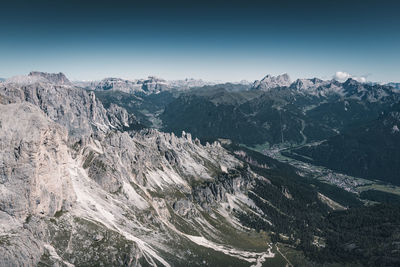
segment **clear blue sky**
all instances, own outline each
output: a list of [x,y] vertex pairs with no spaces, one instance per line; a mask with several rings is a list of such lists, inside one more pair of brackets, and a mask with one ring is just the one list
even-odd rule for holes
[[325,1],[197,1],[93,1],[45,1],[41,0],[31,1],[2,1],[0,21],[0,77],[7,77],[35,70],[51,72],[64,72],[71,80],[92,80],[111,76],[129,78],[140,78],[155,75],[168,79],[191,77],[209,80],[225,80],[258,79],[268,73],[273,74],[289,73],[292,78],[303,77],[331,78],[336,71],[345,71],[357,76],[367,76],[370,81],[400,81],[400,1],[347,0]]

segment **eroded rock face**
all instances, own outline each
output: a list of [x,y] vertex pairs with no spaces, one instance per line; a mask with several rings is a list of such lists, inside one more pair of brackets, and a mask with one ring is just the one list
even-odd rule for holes
[[267,91],[270,89],[278,87],[290,86],[291,82],[289,75],[285,73],[285,74],[280,75],[276,76],[267,75],[262,79],[258,81],[258,80],[254,82],[253,87],[254,90],[260,90]]
[[48,120],[38,108],[28,103],[19,103],[21,104],[0,105],[0,137],[0,145],[1,149],[0,154],[0,177],[1,185],[0,204],[1,210],[13,216],[25,219],[30,214],[42,216],[52,216],[62,209],[69,209],[75,198],[71,185],[68,167],[70,157],[68,153],[66,130],[55,123]]
[[111,104],[109,108],[107,110],[107,116],[110,122],[110,124],[120,130],[128,130],[140,128],[140,127],[134,115],[129,113],[123,108],[114,104]]
[[9,102],[14,102],[18,103],[26,101],[38,106],[51,120],[67,128],[69,133],[70,137],[83,138],[87,137],[94,133],[93,129],[100,129],[104,131],[110,126],[106,114],[106,110],[102,107],[101,103],[96,100],[94,94],[69,86],[61,86],[50,83],[40,83],[22,85],[11,83],[4,84],[0,86],[0,94],[4,95]]
[[106,78],[98,82],[93,82],[85,86],[91,90],[106,91],[108,90],[119,91],[127,93],[146,93],[144,94],[156,93],[170,88],[170,85],[164,80],[153,76],[149,76],[148,79],[129,80],[125,80],[120,78]]
[[[53,216],[57,213],[71,210],[76,198],[71,182],[69,171],[71,158],[68,152],[67,139],[67,132],[65,128],[49,120],[39,108],[26,102],[7,105],[0,105],[0,223],[1,227],[0,234],[0,266],[33,266],[38,262],[43,252],[43,236],[46,231],[46,227],[41,220],[34,222],[31,218],[44,218]],[[24,224],[29,222],[34,230],[28,230]]]

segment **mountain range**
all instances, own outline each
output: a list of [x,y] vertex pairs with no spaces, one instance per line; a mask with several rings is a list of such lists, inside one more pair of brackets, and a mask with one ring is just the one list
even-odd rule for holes
[[[289,76],[275,77],[268,76],[252,85],[248,83],[202,84],[190,81],[169,83],[155,77],[135,82],[113,78],[91,83],[72,83],[61,73],[55,74],[32,72],[28,75],[11,78],[0,84],[0,225],[0,266],[274,266],[372,266],[376,265],[393,266],[400,264],[400,211],[396,195],[366,188],[375,182],[347,177],[355,190],[344,190],[342,186],[315,178],[316,169],[304,169],[265,154],[276,150],[301,162],[324,165],[332,170],[366,178],[398,183],[397,168],[381,169],[398,163],[398,117],[399,92],[389,86],[363,84],[351,79],[344,82],[303,79],[291,83]],[[334,178],[341,179],[346,176],[333,173]],[[351,170],[347,161],[356,163]],[[382,172],[378,178],[375,174],[380,168]]]
[[[154,77],[132,81],[115,78],[106,78],[99,82],[74,83],[74,85],[89,91],[93,91],[106,108],[117,105],[122,107],[135,116],[137,129],[149,127],[179,135],[183,131],[189,132],[202,141],[213,141],[224,138],[246,146],[270,149],[277,146],[288,149],[294,147],[323,141],[353,130],[379,119],[382,114],[391,110],[400,100],[400,92],[392,85],[384,85],[368,83],[361,83],[351,78],[344,82],[334,80],[308,79],[298,79],[292,82],[288,74],[275,76],[267,75],[251,84],[247,82],[214,84],[192,79],[169,81]],[[49,81],[53,83],[73,85],[62,73],[54,74],[32,72],[27,76],[22,76],[9,79],[4,83],[31,83],[39,81]],[[364,173],[350,171],[351,167],[336,167],[335,170],[365,178],[383,179],[378,174],[382,168],[370,163],[363,167],[376,174],[371,176]],[[390,181],[396,183],[398,172],[391,167],[392,172]],[[367,161],[373,163],[376,159],[370,154]],[[319,160],[318,164],[328,167],[332,166]],[[375,136],[370,132],[371,138],[380,138]]]
[[400,83],[396,83],[392,82],[387,84],[387,85],[391,86],[397,89],[400,89]]
[[[125,93],[138,94],[152,94],[159,93],[165,91],[176,91],[189,90],[190,88],[208,86],[217,84],[217,82],[210,82],[204,81],[200,79],[194,79],[174,80],[168,81],[154,76],[150,76],[146,79],[129,80],[118,78],[106,78],[100,81],[86,82],[75,82],[75,85],[82,87],[89,90],[104,91],[112,90],[113,91],[120,91]],[[235,84],[244,85],[249,85],[250,83],[246,81],[242,81]]]
[[[196,91],[180,95],[176,100],[165,107],[165,111],[161,116],[167,131],[173,131],[188,130],[200,138],[224,137],[248,145],[262,144],[267,142],[271,145],[282,143],[298,143],[322,140],[337,133],[354,124],[377,118],[381,112],[388,108],[399,100],[399,92],[388,86],[362,84],[351,79],[343,83],[335,81],[323,81],[315,79],[308,80],[297,80],[289,86],[270,88],[267,92],[255,89],[260,85],[256,83],[252,90],[237,92],[229,92],[222,87],[218,90],[210,90],[200,93]],[[240,133],[241,130],[253,129],[249,133]],[[204,104],[206,108],[199,107]],[[213,133],[216,129],[219,133]]]

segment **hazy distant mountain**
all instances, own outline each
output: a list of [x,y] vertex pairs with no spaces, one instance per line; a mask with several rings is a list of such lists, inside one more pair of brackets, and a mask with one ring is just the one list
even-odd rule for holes
[[[74,82],[75,85],[85,88],[89,90],[104,91],[112,90],[113,91],[118,91],[135,94],[136,93],[152,94],[157,93],[164,91],[182,91],[197,87],[210,86],[215,85],[217,82],[212,82],[204,81],[200,79],[194,79],[174,80],[168,81],[154,76],[150,76],[146,79],[128,80],[117,78],[106,78],[100,81],[86,82]],[[249,84],[249,82],[243,81],[242,82],[234,84],[239,86]]]
[[106,78],[98,82],[93,82],[86,84],[85,88],[90,90],[105,91],[110,90],[115,91],[119,91],[127,93],[156,93],[164,90],[169,87],[166,81],[157,77],[149,76],[148,79],[135,80],[131,81],[132,80],[126,80],[118,78]]
[[8,79],[4,82],[11,84],[31,84],[40,82],[47,83],[51,83],[59,85],[72,85],[72,84],[64,74],[60,72],[61,73],[48,73],[44,72],[32,71],[26,77],[25,75],[15,76]]
[[[195,79],[191,78],[191,79],[178,80],[174,80],[168,81],[169,86],[176,89],[181,90],[186,90],[192,88],[208,86],[211,86],[222,83],[218,81],[207,81],[200,79]],[[246,81],[242,81],[238,83],[231,83],[241,85],[249,84],[250,83]]]
[[389,83],[386,85],[391,86],[397,89],[400,89],[400,83],[396,83],[393,82]]

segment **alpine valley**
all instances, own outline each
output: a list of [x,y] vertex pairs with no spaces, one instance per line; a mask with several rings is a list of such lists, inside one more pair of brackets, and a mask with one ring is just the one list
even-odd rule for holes
[[34,72],[0,81],[0,266],[400,266],[400,91],[396,83],[387,84],[363,83],[350,78],[344,81],[313,79],[291,80],[287,73],[275,77],[268,75],[254,82],[222,83],[191,79],[168,81],[152,76],[146,79],[128,80],[113,78],[87,82],[72,82],[64,74]]

